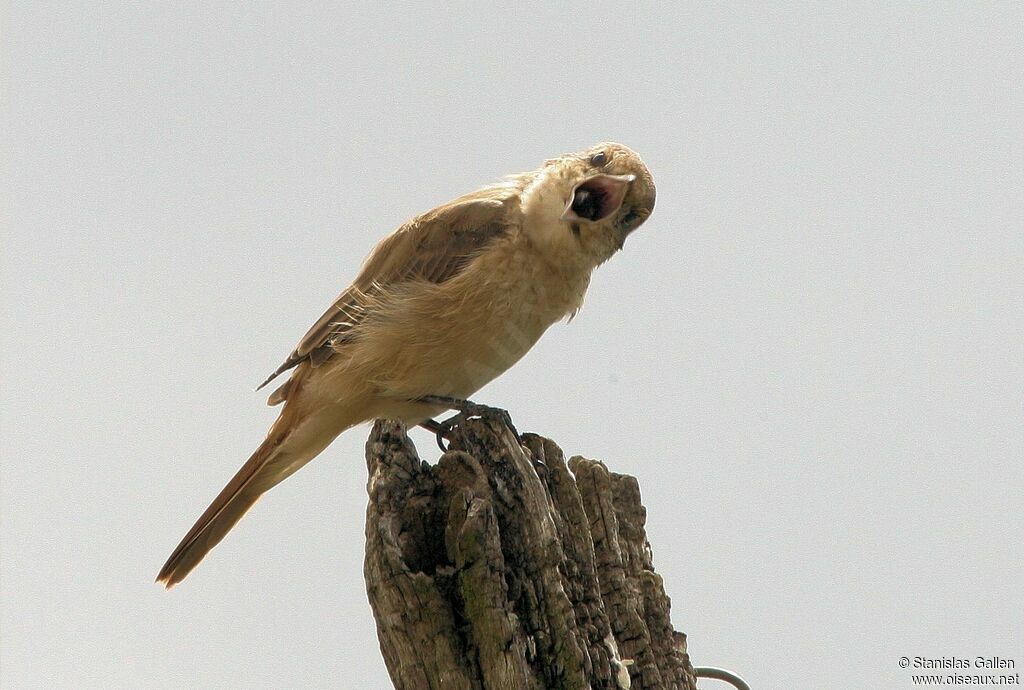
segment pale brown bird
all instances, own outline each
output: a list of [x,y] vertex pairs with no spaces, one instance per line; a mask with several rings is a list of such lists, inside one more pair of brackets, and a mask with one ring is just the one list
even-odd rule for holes
[[430,419],[446,409],[463,409],[466,398],[517,362],[553,323],[579,310],[594,268],[610,258],[653,210],[656,189],[649,171],[636,153],[621,144],[606,143],[551,160],[535,171],[514,175],[415,217],[376,245],[355,280],[306,334],[282,365],[261,386],[293,367],[291,378],[271,394],[268,404],[285,404],[266,438],[184,537],[157,576],[169,588],[180,582],[227,533],[260,496],[314,458],[346,428],[380,417],[437,427]]

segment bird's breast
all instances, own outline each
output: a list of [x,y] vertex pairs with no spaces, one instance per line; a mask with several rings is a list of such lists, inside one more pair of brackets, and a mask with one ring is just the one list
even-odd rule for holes
[[589,274],[576,276],[555,270],[536,256],[512,245],[479,257],[468,270],[451,281],[397,303],[392,317],[383,322],[379,334],[370,334],[364,343],[374,349],[376,365],[371,375],[385,395],[407,398],[429,395],[445,395],[466,398],[521,359],[551,325],[579,308],[589,282]]

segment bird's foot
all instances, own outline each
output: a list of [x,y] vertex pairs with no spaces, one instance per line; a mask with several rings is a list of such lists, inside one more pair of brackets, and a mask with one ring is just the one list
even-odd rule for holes
[[438,446],[444,453],[448,450],[444,442],[450,440],[452,429],[470,418],[490,419],[499,421],[511,431],[517,440],[522,439],[514,424],[508,411],[503,409],[480,404],[467,400],[444,396],[437,396],[431,395],[419,398],[417,402],[433,405],[442,405],[459,413],[441,422],[430,419],[420,424],[420,426],[434,432]]
[[444,445],[446,440],[450,441],[450,434],[455,421],[460,415],[456,415],[451,418],[442,422],[439,422],[433,419],[428,419],[420,423],[419,426],[435,434],[435,439],[438,446],[443,453],[449,449]]

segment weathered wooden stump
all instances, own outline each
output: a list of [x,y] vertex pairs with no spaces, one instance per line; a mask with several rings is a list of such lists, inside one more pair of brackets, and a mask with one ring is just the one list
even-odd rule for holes
[[696,688],[694,674],[685,650],[685,636],[673,630],[669,615],[670,601],[654,568],[644,528],[646,514],[635,478],[609,472],[601,462],[574,457],[567,463],[555,442],[527,433],[522,446],[500,421],[474,418],[456,429],[451,449],[434,466],[421,461],[402,424],[378,420],[365,447],[369,476],[364,573],[383,655],[394,685],[400,690],[599,688]]

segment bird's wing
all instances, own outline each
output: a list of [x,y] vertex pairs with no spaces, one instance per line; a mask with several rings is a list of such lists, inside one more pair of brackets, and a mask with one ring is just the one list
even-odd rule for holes
[[[280,374],[308,359],[314,368],[327,361],[372,306],[374,299],[396,284],[414,281],[423,281],[440,284],[459,274],[489,244],[508,231],[507,203],[511,195],[508,185],[497,185],[459,198],[413,219],[380,242],[371,253],[356,279],[312,326],[286,360],[259,388],[264,386]],[[286,391],[280,390],[271,396],[270,404],[282,401]]]

